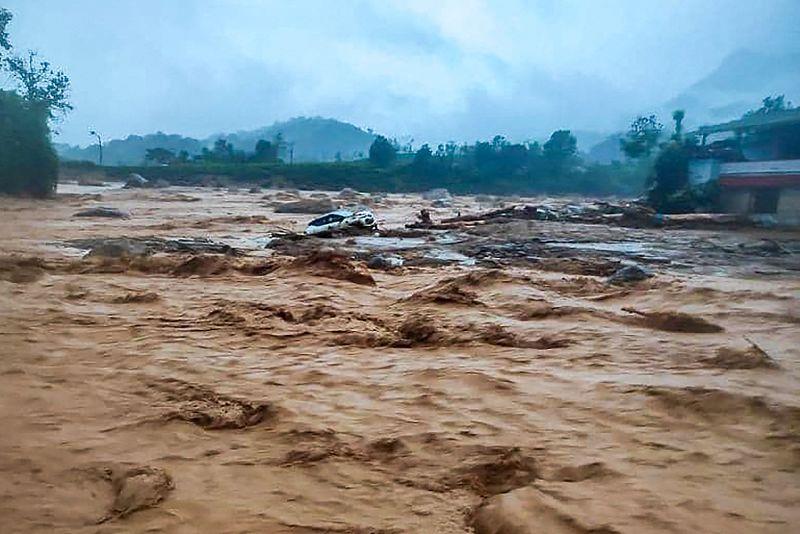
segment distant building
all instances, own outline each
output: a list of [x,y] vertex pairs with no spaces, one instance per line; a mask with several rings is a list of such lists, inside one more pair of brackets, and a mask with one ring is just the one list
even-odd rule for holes
[[722,124],[701,127],[694,133],[702,139],[699,156],[689,162],[689,179],[691,184],[698,185],[717,179],[720,186],[720,200],[723,211],[772,218],[779,224],[800,225],[800,108],[752,115]]

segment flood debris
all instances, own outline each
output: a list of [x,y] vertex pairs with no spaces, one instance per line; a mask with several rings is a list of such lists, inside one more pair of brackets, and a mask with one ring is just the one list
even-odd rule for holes
[[130,214],[116,208],[103,206],[84,209],[77,212],[72,216],[77,217],[87,217],[110,218],[115,218],[126,219],[130,217]]

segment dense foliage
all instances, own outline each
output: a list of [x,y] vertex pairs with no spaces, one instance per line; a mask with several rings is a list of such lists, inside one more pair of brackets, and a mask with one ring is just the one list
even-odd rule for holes
[[281,161],[258,162],[257,153],[244,155],[222,140],[203,157],[183,162],[175,161],[163,166],[146,168],[132,167],[107,168],[107,172],[122,178],[129,172],[138,172],[150,178],[188,185],[203,183],[210,176],[217,176],[221,182],[259,183],[265,186],[290,186],[306,189],[338,189],[349,187],[363,191],[411,192],[443,187],[455,193],[524,194],[550,193],[554,194],[635,195],[642,192],[648,167],[637,162],[616,162],[606,165],[584,164],[578,154],[576,138],[566,129],[553,133],[547,143],[514,144],[500,136],[470,145],[444,144],[433,150],[425,144],[412,154],[396,154],[394,144],[386,140],[396,159],[392,162],[364,160],[357,162],[287,164]]
[[50,143],[48,123],[49,111],[46,105],[40,103],[27,101],[14,92],[0,90],[0,192],[15,195],[48,196],[54,193],[57,181],[58,167],[57,157]]
[[35,52],[29,52],[24,56],[14,55],[6,29],[13,16],[8,11],[0,7],[0,71],[6,71],[17,91],[0,91],[0,192],[17,195],[48,196],[55,192],[58,172],[58,160],[50,140],[49,121],[72,109],[67,98],[69,88],[69,80],[63,72],[52,68],[48,62],[40,59]]
[[369,158],[370,162],[379,167],[385,168],[392,164],[396,159],[397,149],[386,137],[378,135],[369,148]]

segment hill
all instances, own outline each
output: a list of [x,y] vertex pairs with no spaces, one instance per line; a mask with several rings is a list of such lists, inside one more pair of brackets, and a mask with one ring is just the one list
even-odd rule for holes
[[[277,122],[271,126],[253,130],[213,135],[205,139],[197,139],[174,134],[170,135],[159,132],[142,136],[131,135],[124,139],[117,139],[106,142],[103,147],[104,163],[108,165],[142,165],[147,149],[164,148],[178,153],[183,149],[191,155],[199,154],[204,147],[211,147],[216,139],[223,138],[232,143],[236,149],[252,152],[258,139],[273,140],[279,133],[288,146],[293,146],[295,162],[310,162],[333,161],[339,156],[343,161],[363,158],[367,153],[375,135],[346,122],[318,117],[299,117],[283,122]],[[98,148],[96,144],[85,147],[57,144],[56,149],[62,160],[84,160],[96,162],[98,158]],[[288,160],[289,153],[280,156]]]
[[[195,139],[174,134],[166,134],[159,132],[143,136],[131,135],[124,139],[117,139],[106,142],[103,147],[103,162],[107,165],[138,165],[142,163],[147,149],[160,148],[171,150],[177,153],[184,150],[191,155],[198,154],[206,143]],[[73,146],[65,144],[55,144],[59,157],[63,160],[89,161],[97,162],[99,154],[97,143],[86,147]]]
[[[242,149],[248,152],[253,151],[256,143],[260,139],[273,140],[279,133],[288,144],[293,144],[295,161],[316,162],[336,160],[338,154],[342,160],[360,159],[366,156],[375,135],[351,124],[333,119],[317,117],[297,117],[284,122],[277,122],[271,126],[254,130],[212,136],[206,141],[210,145],[218,138],[224,138],[238,149]],[[281,154],[282,159],[288,159],[288,154]]]
[[759,107],[763,98],[767,96],[784,94],[787,99],[796,103],[800,98],[800,53],[771,54],[744,50],[739,50],[726,57],[717,68],[666,103],[660,116],[668,118],[672,110],[683,108],[686,112],[686,122],[689,129],[702,124],[721,122],[737,118],[747,111]]

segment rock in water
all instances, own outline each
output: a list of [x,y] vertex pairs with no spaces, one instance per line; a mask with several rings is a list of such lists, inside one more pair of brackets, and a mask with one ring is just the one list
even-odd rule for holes
[[618,285],[641,281],[654,276],[654,274],[649,270],[638,265],[628,265],[619,269],[610,276],[607,281],[611,284]]
[[148,187],[149,181],[139,174],[135,173],[131,173],[128,177],[124,187],[127,188],[139,188]]
[[101,206],[82,210],[74,214],[75,217],[94,217],[117,218],[129,218],[129,214],[118,209],[110,207],[103,207]]
[[378,255],[371,257],[367,264],[370,269],[376,269],[389,270],[398,268],[403,266],[404,262],[404,258],[394,255]]

